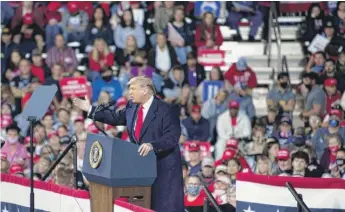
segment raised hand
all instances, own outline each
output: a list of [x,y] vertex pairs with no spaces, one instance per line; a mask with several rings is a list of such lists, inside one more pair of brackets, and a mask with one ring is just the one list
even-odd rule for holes
[[74,97],[72,98],[73,104],[82,110],[86,112],[88,112],[89,108],[90,110],[91,105],[90,101],[87,96],[85,96],[85,100],[78,98]]

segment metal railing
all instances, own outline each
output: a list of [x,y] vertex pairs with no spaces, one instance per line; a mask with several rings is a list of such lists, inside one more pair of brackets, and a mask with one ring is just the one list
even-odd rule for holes
[[272,37],[272,33],[274,33],[275,39],[277,46],[277,61],[278,61],[276,69],[279,73],[282,69],[282,64],[281,45],[281,32],[278,20],[278,17],[277,6],[275,2],[271,2],[270,10],[269,15],[268,37],[268,40],[264,48],[264,52],[265,56],[267,53],[267,66],[269,67],[271,66],[272,54],[272,44],[273,42]]

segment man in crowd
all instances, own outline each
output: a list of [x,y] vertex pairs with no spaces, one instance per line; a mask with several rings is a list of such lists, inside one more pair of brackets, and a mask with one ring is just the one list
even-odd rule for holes
[[201,107],[198,105],[194,105],[191,112],[191,116],[186,119],[182,121],[183,126],[186,128],[188,136],[187,140],[207,141],[209,140],[210,136],[210,132],[209,130],[210,128],[208,120],[202,117],[201,114]]

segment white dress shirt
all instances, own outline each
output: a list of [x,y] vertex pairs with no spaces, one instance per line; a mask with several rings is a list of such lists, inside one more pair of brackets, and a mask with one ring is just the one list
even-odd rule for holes
[[168,72],[171,67],[170,53],[169,52],[168,46],[165,46],[165,47],[162,51],[158,45],[156,47],[156,54],[155,63],[156,67],[162,71],[167,72]]

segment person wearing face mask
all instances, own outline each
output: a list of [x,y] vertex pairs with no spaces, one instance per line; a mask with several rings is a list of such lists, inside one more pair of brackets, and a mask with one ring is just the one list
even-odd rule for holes
[[294,93],[292,91],[289,85],[289,74],[286,72],[282,72],[278,74],[277,82],[278,80],[278,86],[269,91],[266,100],[268,106],[275,105],[279,105],[280,110],[280,114],[281,113],[291,114],[295,107],[296,101],[296,97]]
[[315,148],[317,159],[319,162],[324,152],[324,149],[327,148],[327,144],[326,140],[328,136],[335,134],[337,134],[341,137],[341,141],[345,141],[345,128],[340,126],[340,120],[339,116],[335,115],[330,115],[329,118],[328,125],[327,127],[323,127],[317,130],[315,134],[311,139],[312,145]]
[[307,141],[306,133],[305,132],[305,128],[303,127],[299,127],[295,129],[294,134],[294,135],[289,137],[288,142],[288,149],[293,152],[296,151],[303,149],[306,145]]
[[27,151],[24,145],[19,142],[20,140],[19,134],[20,130],[17,126],[17,125],[12,124],[6,128],[6,134],[5,143],[3,147],[1,148],[1,152],[7,154],[8,161],[11,163],[15,163],[23,165],[25,164],[25,160],[27,157]]
[[333,134],[329,136],[328,136],[327,140],[326,140],[328,144],[328,148],[324,150],[324,152],[321,158],[320,163],[321,167],[326,171],[331,170],[336,166],[336,157],[337,151],[341,148],[342,144],[342,142],[341,137],[337,134]]
[[100,72],[101,77],[96,78],[92,83],[92,102],[97,102],[98,99],[101,92],[102,91],[107,91],[115,102],[116,101],[122,96],[123,91],[121,85],[119,81],[113,77],[113,73],[111,69],[112,68],[104,67]]
[[342,93],[344,92],[345,88],[345,84],[341,82],[344,76],[343,76],[337,71],[335,63],[333,59],[327,59],[324,67],[323,73],[320,77],[320,81],[319,84],[324,84],[326,80],[330,78],[335,78],[337,81],[337,85],[336,83],[337,90],[338,90]]
[[309,117],[313,115],[316,115],[323,116],[325,112],[326,108],[326,96],[324,91],[320,86],[316,84],[319,78],[318,74],[314,73],[315,72],[311,72],[309,73],[305,73],[302,78],[303,80],[303,85],[306,89],[307,90],[307,94],[305,98],[305,106],[304,110],[300,115],[301,119],[305,122],[306,128],[307,126]]
[[334,167],[331,171],[332,176],[336,178],[340,178],[345,179],[345,150],[343,146],[342,148],[338,149],[337,153],[336,154],[336,167]]
[[213,196],[216,200],[219,205],[222,205],[227,203],[227,191],[231,186],[231,182],[229,177],[227,176],[220,176],[216,178],[214,186],[214,190],[212,193]]
[[201,207],[204,203],[204,198],[206,198],[206,194],[202,191],[201,184],[201,182],[198,176],[189,176],[187,180],[186,181],[186,193],[184,197],[184,205],[187,209],[189,211],[202,211],[202,208],[201,210],[197,210],[197,206]]
[[341,95],[342,95],[339,90],[338,92],[336,85],[337,85],[337,79],[333,78],[329,78],[324,81],[324,87],[326,94],[326,110],[327,114],[329,114],[332,108],[332,104],[333,105],[341,100]]
[[135,54],[134,58],[134,62],[131,65],[130,78],[138,76],[145,76],[152,79],[153,75],[153,74],[155,71],[156,70],[152,67],[147,65],[148,62],[147,57],[147,53],[144,51],[139,51]]

